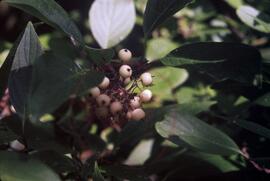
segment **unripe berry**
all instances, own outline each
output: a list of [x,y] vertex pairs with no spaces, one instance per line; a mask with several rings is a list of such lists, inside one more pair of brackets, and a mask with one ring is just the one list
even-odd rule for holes
[[142,83],[144,86],[148,86],[152,84],[153,81],[152,76],[149,72],[146,72],[144,73],[140,76]]
[[126,65],[122,65],[119,70],[119,72],[120,76],[124,78],[128,78],[131,77],[132,73],[132,70],[130,66]]
[[96,116],[100,119],[104,119],[108,117],[109,113],[109,112],[107,107],[99,107],[95,110]]
[[124,84],[127,85],[131,82],[131,78],[129,77],[124,80]]
[[130,106],[134,109],[139,108],[141,105],[140,101],[140,97],[136,96],[130,101]]
[[97,87],[93,87],[95,88],[91,88],[90,91],[89,91],[91,96],[95,98],[99,96],[100,94],[100,89]]
[[118,101],[113,102],[110,106],[110,110],[112,114],[115,114],[123,110],[123,105]]
[[145,119],[145,113],[142,109],[138,108],[138,109],[133,110],[131,114],[132,121],[133,120],[138,121],[143,119],[144,117]]
[[99,95],[96,99],[96,100],[99,106],[108,106],[110,104],[111,100],[111,99],[108,95],[104,94]]
[[13,140],[15,141],[10,142],[10,146],[13,150],[17,151],[21,151],[25,149],[25,145],[24,145],[17,140]]
[[99,84],[99,88],[104,89],[105,89],[109,86],[110,82],[109,78],[105,77],[104,77],[103,81]]
[[152,98],[152,92],[149,90],[147,89],[143,91],[140,93],[140,98],[142,102],[149,102]]
[[118,56],[120,60],[124,63],[128,63],[131,59],[132,58],[132,54],[131,51],[130,51],[127,49],[122,49],[118,52]]

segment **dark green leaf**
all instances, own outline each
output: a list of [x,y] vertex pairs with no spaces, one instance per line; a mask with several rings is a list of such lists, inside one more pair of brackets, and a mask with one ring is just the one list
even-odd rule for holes
[[146,39],[149,36],[151,32],[166,20],[180,10],[193,1],[191,0],[148,0],[145,12],[144,19],[143,27]]
[[92,87],[96,86],[101,82],[103,78],[103,74],[90,70],[85,70],[81,68],[70,59],[65,57],[59,57],[55,55],[50,52],[43,55],[38,59],[34,65],[33,70],[33,76],[31,92],[29,102],[29,111],[31,115],[31,119],[35,121],[39,118],[46,113],[51,113],[63,103],[72,95],[81,95],[85,93]]
[[204,152],[215,154],[226,155],[237,154],[241,153],[237,145],[226,135],[220,131],[195,117],[183,112],[180,112],[175,109],[170,111],[170,113],[165,115],[165,119],[163,121],[156,123],[156,129],[159,134],[163,137],[171,141],[176,144],[180,145],[187,144],[193,148],[197,149]]
[[237,125],[254,133],[264,137],[270,139],[270,129],[269,129],[258,124],[250,121],[241,120],[237,119],[238,120],[234,120],[233,123]]
[[87,55],[95,64],[100,65],[107,63],[111,61],[115,54],[114,50],[112,49],[97,49],[86,46],[85,45],[85,50],[87,54]]
[[17,50],[19,44],[23,35],[23,33],[22,32],[14,43],[13,46],[10,51],[8,55],[0,69],[0,97],[2,97],[4,93],[8,86],[8,79],[13,62],[14,57]]
[[30,86],[32,74],[32,66],[34,62],[43,52],[37,35],[33,26],[31,22],[29,22],[25,30],[17,49],[14,57],[9,78],[8,86],[12,104],[15,108],[17,113],[23,115],[25,107],[29,93]]
[[47,165],[51,168],[56,172],[60,174],[61,173],[66,173],[75,172],[76,170],[75,164],[73,162],[69,157],[62,155],[59,153],[52,151],[43,151],[39,152],[35,152],[35,153],[31,155],[31,157],[41,161]]
[[268,93],[264,95],[256,100],[255,103],[256,104],[267,107],[270,107],[270,93]]
[[27,155],[19,154],[12,152],[0,152],[0,180],[5,181],[49,181],[47,180],[54,181],[60,181],[60,180],[59,176],[54,173],[51,169],[41,162],[37,160],[28,157]]
[[206,74],[213,78],[216,82],[217,81],[228,79],[235,80],[239,82],[248,83],[253,84],[257,77],[261,72],[261,57],[260,53],[257,49],[250,46],[244,44],[232,43],[203,42],[200,43],[188,44],[181,47],[173,51],[168,55],[160,60],[164,65],[171,66],[177,66],[188,69],[190,71],[194,71]]
[[1,122],[0,123],[0,145],[3,144],[8,143],[17,139],[19,137],[15,134],[9,129],[8,128],[8,127]]
[[97,163],[98,162],[95,162],[94,169],[93,177],[93,181],[105,181],[105,179],[102,174],[102,172],[99,167]]
[[83,44],[83,40],[82,36],[77,27],[74,23],[68,16],[68,15],[62,7],[57,4],[54,0],[4,0],[4,2],[6,2],[11,6],[17,7],[18,8],[38,18],[48,24],[57,29],[59,29],[65,33],[72,39],[77,41],[82,44]]

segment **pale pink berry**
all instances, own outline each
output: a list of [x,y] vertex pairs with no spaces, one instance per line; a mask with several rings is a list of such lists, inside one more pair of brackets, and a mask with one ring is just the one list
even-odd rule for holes
[[152,98],[152,92],[149,90],[147,89],[143,91],[140,93],[140,98],[142,102],[149,102]]
[[123,105],[118,101],[114,101],[116,102],[111,103],[110,108],[111,113],[114,114],[118,113],[123,110]]
[[136,96],[130,101],[130,106],[134,109],[139,108],[141,105],[140,101],[140,97]]
[[124,78],[128,78],[131,77],[132,73],[132,68],[130,66],[126,65],[122,65],[119,70],[119,72],[120,76]]
[[96,100],[99,106],[109,106],[111,101],[111,99],[108,95],[104,94],[99,95],[96,99]]
[[108,88],[108,87],[110,83],[110,81],[108,77],[104,77],[103,81],[100,83],[98,87],[102,89],[104,89]]
[[152,76],[149,72],[144,72],[146,73],[143,73],[140,77],[141,80],[143,85],[146,86],[147,86],[151,85],[153,81]]
[[127,49],[122,49],[118,52],[118,56],[120,60],[124,63],[128,63],[131,59],[132,58],[132,54],[131,51],[130,51]]
[[95,88],[91,88],[90,91],[89,91],[91,96],[95,98],[99,96],[100,94],[100,89],[97,87],[93,87]]
[[145,117],[145,113],[142,109],[138,108],[138,109],[133,110],[131,114],[132,121],[133,120],[138,121],[144,119]]

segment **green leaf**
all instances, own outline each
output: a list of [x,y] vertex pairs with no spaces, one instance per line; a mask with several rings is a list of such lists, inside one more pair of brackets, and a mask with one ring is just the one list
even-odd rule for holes
[[263,13],[256,9],[250,6],[244,5],[242,6],[240,6],[237,10],[237,14],[238,16],[242,21],[244,23],[248,26],[252,28],[261,32],[268,33],[270,33],[270,16],[267,14]]
[[165,99],[168,100],[174,100],[173,96],[172,95],[172,90],[185,82],[188,76],[186,71],[182,69],[179,69],[171,67],[164,67],[160,68],[157,68],[150,71],[151,73],[154,77],[154,85],[149,88],[153,93],[155,95],[155,99],[154,100],[155,106],[157,106],[162,103]]
[[256,100],[255,103],[256,104],[267,107],[270,107],[270,93],[268,93],[264,95]]
[[111,61],[115,54],[115,51],[112,49],[97,49],[86,46],[85,45],[85,50],[87,54],[87,55],[90,59],[91,60],[96,64],[99,65],[105,64]]
[[196,149],[203,152],[214,154],[224,155],[241,154],[241,152],[236,144],[226,135],[220,131],[195,117],[186,113],[178,111],[175,109],[169,112],[165,117],[163,121],[156,123],[156,131],[163,137],[169,140],[178,145],[186,144],[192,148]]
[[72,159],[66,156],[61,154],[54,151],[42,151],[40,152],[36,152],[32,154],[31,153],[31,158],[33,158],[41,161],[47,165],[51,168],[57,173],[61,174],[62,173],[66,173],[75,172],[76,170],[75,164],[73,163]]
[[238,120],[234,120],[233,123],[244,129],[249,130],[249,131],[264,137],[270,139],[270,129],[269,129],[258,124],[254,122],[248,121],[237,119]]
[[170,17],[183,8],[193,1],[191,0],[148,0],[144,16],[144,21],[143,26],[145,37],[148,38],[152,31],[165,21]]
[[62,7],[57,4],[54,0],[4,0],[4,2],[6,2],[11,6],[13,6],[22,10],[38,18],[53,27],[62,31],[68,35],[72,40],[75,40],[82,44],[84,44],[83,42],[83,38],[77,27],[74,22],[70,19],[68,15]]
[[93,176],[93,181],[105,181],[105,179],[102,174],[102,172],[99,167],[97,163],[98,162],[95,162]]
[[199,42],[201,43],[188,44],[176,49],[169,54],[165,57],[160,60],[164,65],[171,66],[178,66],[182,68],[185,68],[190,71],[194,71],[208,75],[215,81],[219,81],[227,79],[235,80],[239,82],[248,83],[253,84],[255,79],[256,79],[257,75],[261,73],[261,54],[257,49],[247,45],[243,44],[234,43],[230,43],[204,42]]
[[19,137],[15,134],[9,129],[8,128],[8,127],[1,122],[0,123],[0,145],[3,144],[8,143],[17,139]]
[[25,30],[17,49],[14,57],[9,78],[8,86],[12,104],[15,108],[16,112],[23,116],[29,92],[32,74],[32,66],[35,60],[43,53],[41,45],[32,23],[29,22]]
[[0,69],[0,97],[2,97],[3,96],[6,89],[7,89],[8,83],[8,79],[13,62],[14,57],[19,44],[23,35],[23,33],[21,33],[14,43],[13,46],[9,52],[8,56],[7,57],[2,65]]
[[55,55],[51,52],[47,52],[38,59],[34,65],[33,70],[33,78],[31,88],[30,98],[28,102],[29,104],[29,110],[28,110],[31,115],[31,120],[36,121],[43,115],[47,113],[51,113],[63,103],[68,100],[71,95],[81,95],[85,93],[92,87],[96,86],[101,82],[103,78],[103,74],[90,70],[80,68],[79,66],[70,59],[66,57],[59,57]]
[[27,155],[19,154],[12,152],[0,152],[0,180],[5,181],[49,181],[47,180],[54,181],[60,181],[60,180],[59,176],[54,173],[51,169],[41,162],[37,160],[28,157]]

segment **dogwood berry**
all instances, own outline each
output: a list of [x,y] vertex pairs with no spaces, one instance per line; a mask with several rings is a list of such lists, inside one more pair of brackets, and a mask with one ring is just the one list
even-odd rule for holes
[[108,95],[104,94],[99,95],[96,99],[96,100],[99,106],[109,106],[111,101],[111,99]]
[[128,78],[131,77],[132,73],[132,70],[130,66],[126,65],[122,65],[119,70],[119,72],[120,76],[124,78]]
[[140,98],[142,102],[149,102],[152,98],[152,92],[149,90],[147,89],[143,91],[140,93]]
[[141,80],[143,85],[146,86],[147,86],[151,85],[153,81],[152,76],[149,72],[144,72],[146,73],[143,73],[140,77]]
[[103,81],[99,84],[99,88],[104,89],[105,89],[109,86],[110,82],[109,78],[108,77],[104,77]]
[[124,84],[127,85],[131,82],[131,78],[129,77],[125,79],[124,80]]
[[124,63],[128,63],[131,59],[132,58],[132,54],[131,51],[130,51],[127,49],[122,49],[118,52],[118,56],[120,60]]
[[123,110],[123,105],[118,101],[114,101],[116,102],[111,103],[110,108],[111,113],[114,114],[118,113]]
[[98,97],[100,94],[100,89],[97,87],[93,87],[95,88],[91,88],[89,92],[90,92],[90,95],[94,98]]
[[130,101],[130,106],[134,109],[139,108],[141,105],[140,101],[140,97],[136,96]]
[[136,121],[143,120],[141,119],[145,118],[145,113],[142,109],[138,108],[138,109],[133,110],[131,114],[131,119]]

